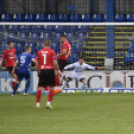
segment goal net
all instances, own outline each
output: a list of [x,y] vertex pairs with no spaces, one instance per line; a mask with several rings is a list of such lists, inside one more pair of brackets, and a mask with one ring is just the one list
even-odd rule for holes
[[[69,57],[69,64],[73,63],[78,61],[79,56],[83,56],[86,63],[95,66],[99,66],[101,70],[108,71],[110,67],[114,71],[121,70],[126,71],[134,69],[134,26],[132,23],[0,23],[0,57],[3,51],[7,48],[7,41],[14,41],[14,48],[16,49],[16,53],[17,57],[24,51],[24,46],[30,45],[32,48],[32,53],[35,58],[38,51],[43,48],[43,41],[48,37],[51,41],[51,48],[57,53],[59,53],[61,45],[60,39],[60,35],[64,33],[67,37],[68,40],[71,45],[71,57]],[[99,83],[98,87],[96,79],[100,79],[101,78],[96,78],[91,86],[89,83],[89,87],[96,88],[104,88],[103,82]],[[118,77],[125,77],[117,75],[119,73],[115,73],[112,79],[116,79]],[[5,61],[2,65],[1,69],[5,70]],[[32,63],[32,69],[35,69],[35,65]],[[106,77],[108,73],[105,73]],[[128,87],[129,89],[132,85]]]

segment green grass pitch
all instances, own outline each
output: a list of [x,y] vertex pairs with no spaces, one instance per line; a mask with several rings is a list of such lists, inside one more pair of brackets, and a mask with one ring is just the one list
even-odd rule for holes
[[52,103],[53,109],[51,110],[45,108],[47,97],[42,96],[41,103],[41,109],[35,109],[36,100],[35,95],[26,96],[26,97],[20,94],[14,97],[8,94],[1,94],[0,97],[0,134],[134,134],[134,96],[131,94],[103,94],[99,93],[95,94],[95,93],[90,94],[80,93],[75,94],[60,94],[56,95]]

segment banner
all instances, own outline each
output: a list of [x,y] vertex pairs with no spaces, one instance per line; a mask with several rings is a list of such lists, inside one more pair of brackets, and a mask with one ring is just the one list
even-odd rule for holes
[[[87,83],[87,89],[84,90],[84,92],[89,93],[96,93],[94,92],[102,93],[111,92],[109,93],[122,92],[133,92],[134,88],[134,71],[85,71],[84,74],[85,79],[86,77]],[[12,92],[12,78],[8,72],[7,71],[4,71],[0,72],[0,93],[8,93]],[[63,92],[64,93],[76,93],[80,92],[81,84],[81,83],[76,80],[70,81],[67,87]],[[29,90],[29,92],[33,91],[37,91],[38,80],[37,73],[36,71],[31,71],[31,82]],[[19,92],[24,92],[25,86],[25,80],[23,80],[20,85],[19,88]],[[62,85],[65,79],[71,72],[72,71],[65,71],[65,72],[62,78],[61,79],[61,83]]]

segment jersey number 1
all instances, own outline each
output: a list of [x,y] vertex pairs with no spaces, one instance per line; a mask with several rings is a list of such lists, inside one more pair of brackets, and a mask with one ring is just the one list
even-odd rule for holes
[[46,60],[47,56],[46,54],[43,54],[44,60],[44,66],[46,64]]

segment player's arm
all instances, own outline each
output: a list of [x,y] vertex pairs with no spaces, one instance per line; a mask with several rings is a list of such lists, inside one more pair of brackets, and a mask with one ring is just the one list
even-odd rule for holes
[[74,68],[74,64],[69,64],[71,65],[67,65],[64,69],[66,70],[69,69]]
[[13,70],[11,74],[12,76],[14,74],[15,70],[16,69],[19,62],[18,60],[17,60],[14,65]]
[[66,55],[67,51],[67,49],[63,49],[63,52],[62,52],[56,56],[58,57],[56,58]]
[[3,62],[4,58],[1,58],[0,61],[0,69]]
[[38,76],[39,76],[39,71],[38,60],[36,60],[35,64],[36,62],[36,68]]
[[69,51],[68,56],[69,58],[71,55],[71,51]]
[[59,67],[57,61],[58,60],[53,60],[53,64],[55,68],[58,72],[58,74],[61,78],[62,75],[61,70],[60,72]]
[[87,69],[92,70],[100,70],[100,68],[98,66],[94,67],[90,65],[87,64]]
[[34,58],[33,57],[31,61],[35,63],[36,63],[36,59]]

